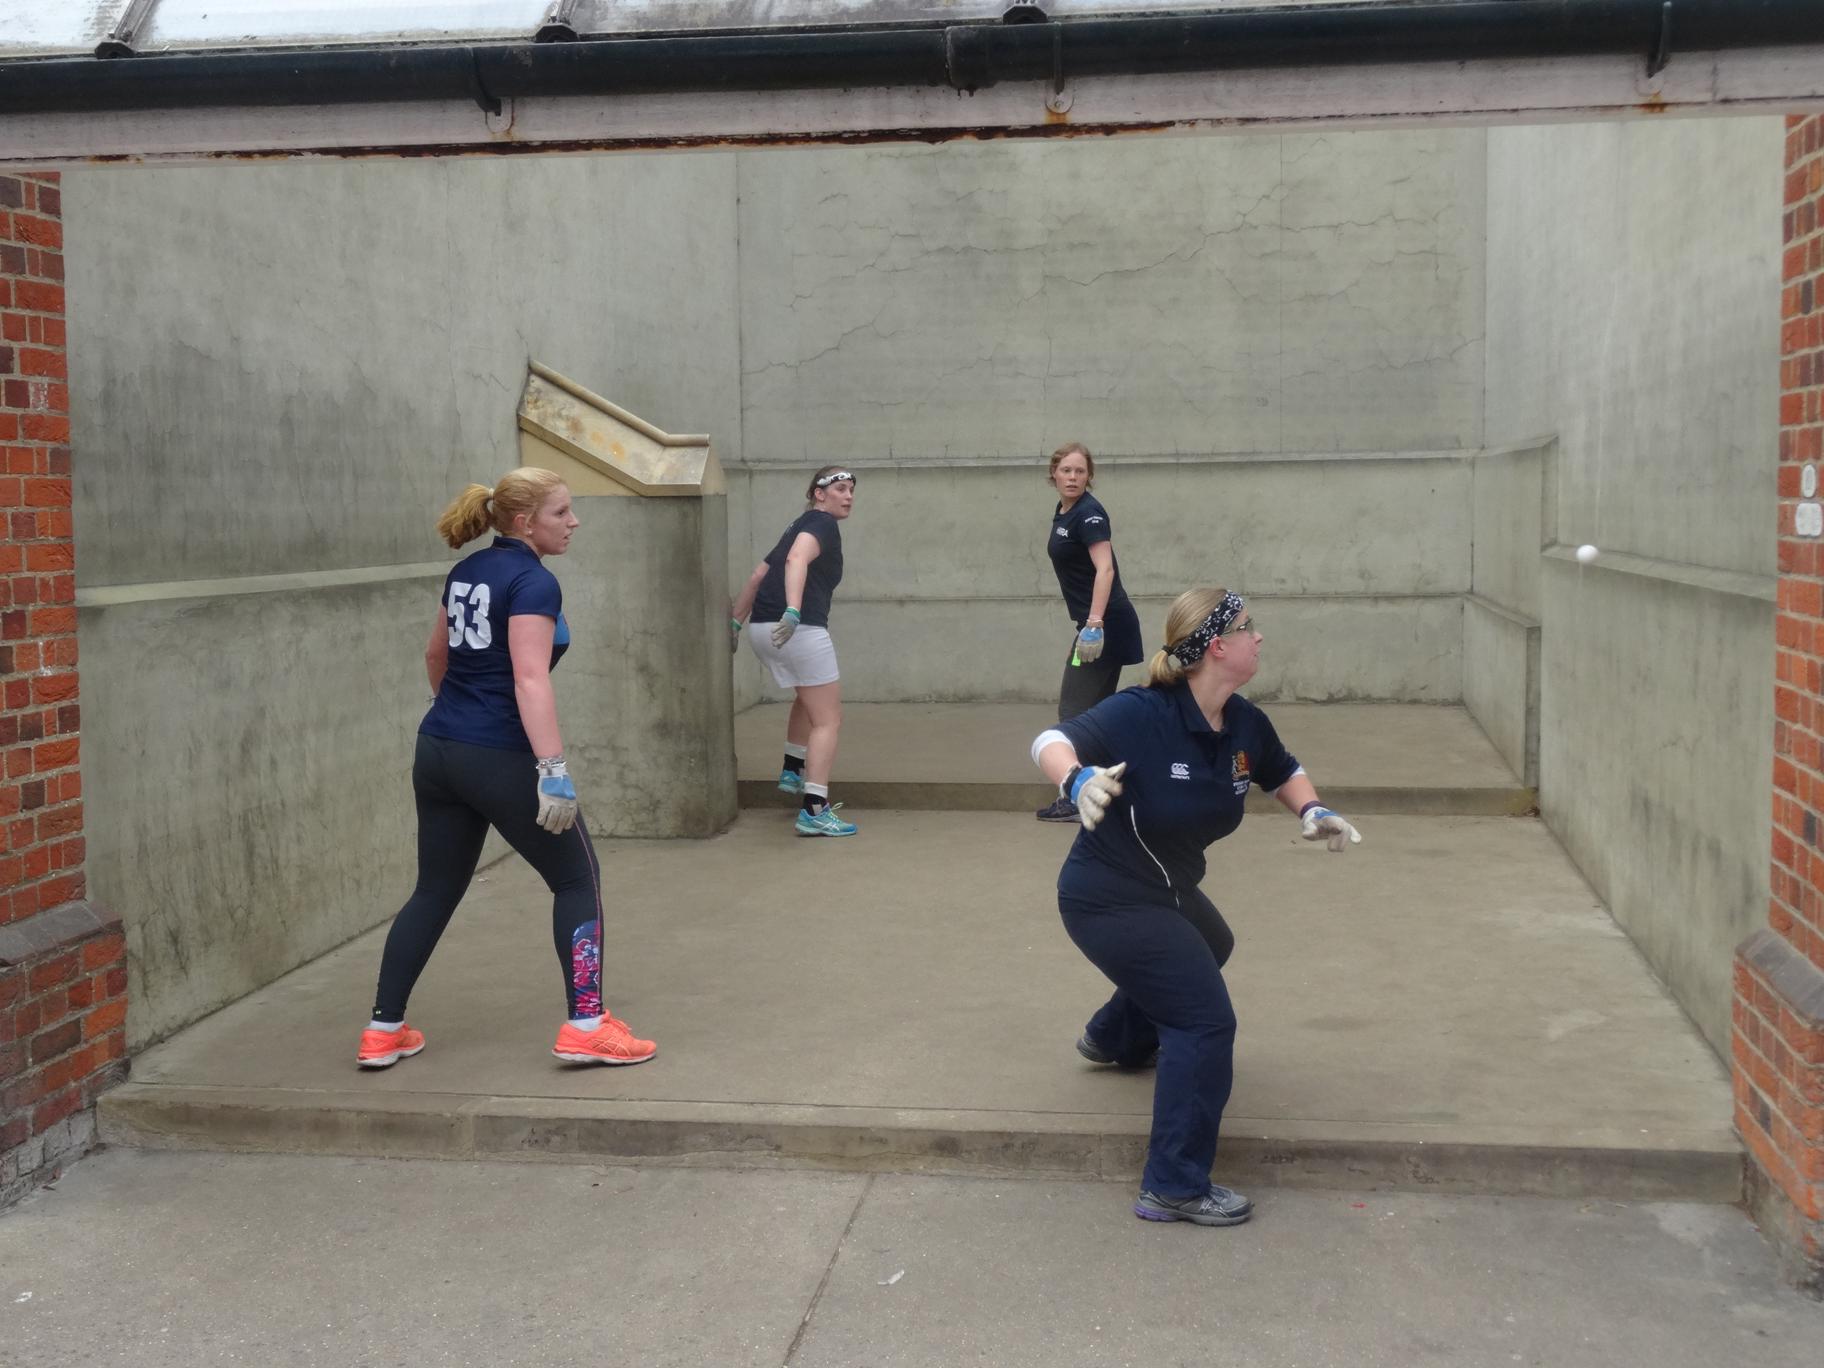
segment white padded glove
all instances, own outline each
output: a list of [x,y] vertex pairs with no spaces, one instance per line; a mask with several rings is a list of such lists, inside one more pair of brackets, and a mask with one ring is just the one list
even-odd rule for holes
[[1348,821],[1333,811],[1319,804],[1308,808],[1303,814],[1301,836],[1307,841],[1326,840],[1328,851],[1340,854],[1348,845],[1361,843],[1362,837]]
[[538,780],[537,785],[538,803],[537,824],[552,834],[560,834],[570,828],[576,820],[578,805],[576,791],[563,756],[537,760]]
[[1111,802],[1124,791],[1119,777],[1125,772],[1125,761],[1106,768],[1091,766],[1084,767],[1072,781],[1068,797],[1077,806],[1080,823],[1087,830],[1094,830],[1105,815]]
[[783,648],[795,632],[800,623],[800,614],[798,609],[787,607],[779,621],[772,627],[771,634],[772,645],[776,648]]
[[1077,635],[1074,651],[1074,659],[1081,664],[1089,664],[1099,659],[1103,651],[1105,643],[1105,634],[1102,625],[1084,627]]

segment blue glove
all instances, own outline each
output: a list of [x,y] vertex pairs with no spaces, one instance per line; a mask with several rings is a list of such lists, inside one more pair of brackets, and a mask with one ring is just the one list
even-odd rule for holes
[[1076,641],[1073,662],[1084,664],[1094,663],[1101,656],[1104,646],[1104,629],[1099,626],[1085,626],[1078,634]]
[[563,755],[537,760],[539,778],[537,782],[538,810],[536,819],[539,826],[551,833],[558,834],[568,830],[577,818],[578,798]]

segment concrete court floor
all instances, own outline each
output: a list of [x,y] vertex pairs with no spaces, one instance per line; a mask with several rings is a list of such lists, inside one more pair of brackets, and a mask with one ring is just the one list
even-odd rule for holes
[[[1324,796],[1357,811],[1487,814],[1525,812],[1534,800],[1464,707],[1450,705],[1281,703],[1264,705],[1285,743],[1308,769]],[[967,806],[980,809],[1027,810],[1044,800],[1048,791],[1028,755],[1031,739],[1056,720],[1054,705],[1025,703],[845,704],[832,793],[877,807]],[[745,803],[765,802],[779,771],[788,707],[771,701],[735,715],[737,766]],[[1258,792],[1250,804],[1269,808],[1271,800]]]
[[950,1177],[159,1153],[114,1149],[81,1162],[55,1187],[0,1215],[0,1364],[8,1368],[198,1368],[256,1364],[263,1368],[498,1368],[517,1365],[676,1368],[1109,1368],[1192,1364],[1260,1368],[1633,1368],[1816,1368],[1824,1309],[1778,1284],[1773,1253],[1738,1210],[1720,1206],[1336,1191],[1266,1193],[1253,1222],[1227,1231],[1152,1226],[1127,1215],[1127,1185]]
[[[383,929],[308,965],[137,1057],[132,1081],[103,1102],[103,1135],[129,1143],[460,1157],[607,1153],[707,1163],[829,1162],[841,1166],[1117,1176],[1136,1173],[1150,1109],[1151,1075],[1093,1068],[1072,1047],[1107,985],[1062,934],[1051,890],[1072,830],[1004,813],[856,812],[863,834],[845,841],[795,839],[785,803],[707,842],[601,842],[608,912],[605,989],[611,1008],[661,1045],[657,1059],[632,1069],[563,1066],[547,1053],[563,1008],[543,886],[516,858],[483,872],[420,983],[409,1016],[429,1037],[426,1052],[383,1073],[358,1072],[351,1056],[368,1011]],[[1230,917],[1240,942],[1228,975],[1240,1020],[1236,1084],[1217,1173],[1251,1181],[1430,1187],[1434,1190],[1735,1200],[1740,1184],[1726,1073],[1540,824],[1527,818],[1364,818],[1364,844],[1338,856],[1298,840],[1292,818],[1261,813],[1215,849],[1206,888]]]
[[[1515,776],[1464,708],[1452,705],[1268,703],[1262,705],[1286,743],[1319,782],[1446,788],[1516,783]],[[1056,721],[1056,707],[1048,703],[974,703],[888,704],[844,702],[837,778],[902,779],[923,783],[948,782],[960,776],[977,781],[1033,782],[1038,774],[1028,755],[1032,738]],[[769,701],[736,714],[736,745],[740,778],[776,778],[788,707]]]

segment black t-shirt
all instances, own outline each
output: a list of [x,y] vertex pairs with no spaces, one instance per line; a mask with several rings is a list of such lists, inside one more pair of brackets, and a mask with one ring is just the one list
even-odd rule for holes
[[756,595],[750,619],[757,624],[779,622],[786,608],[784,572],[787,555],[801,532],[809,532],[819,541],[821,552],[809,565],[800,611],[802,625],[827,628],[832,598],[844,571],[839,521],[828,512],[811,508],[792,523],[764,559],[769,568]]
[[[1088,548],[1095,543],[1110,541],[1112,533],[1107,512],[1097,499],[1086,493],[1066,513],[1059,504],[1052,521],[1047,549],[1068,609],[1079,629],[1083,626],[1091,608],[1096,570]],[[1116,558],[1114,579],[1103,614],[1105,635],[1104,656],[1127,666],[1145,659],[1138,618],[1122,584]]]

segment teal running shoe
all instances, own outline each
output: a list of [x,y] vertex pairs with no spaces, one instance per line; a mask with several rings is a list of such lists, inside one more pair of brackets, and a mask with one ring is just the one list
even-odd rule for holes
[[828,805],[815,815],[800,809],[795,824],[795,833],[800,836],[851,836],[858,833],[857,826],[836,816],[836,810],[843,804],[836,803]]
[[804,781],[801,773],[782,768],[777,784],[778,790],[789,795],[799,796],[803,794]]

